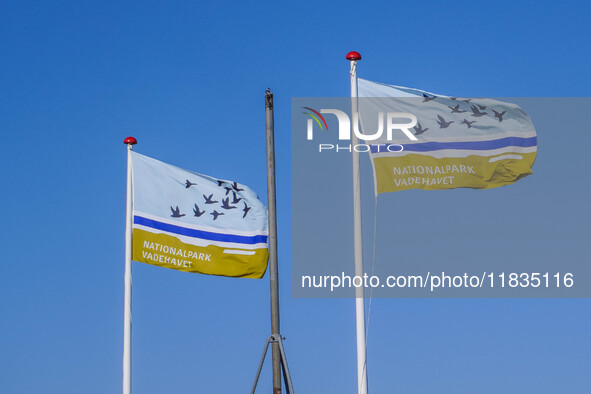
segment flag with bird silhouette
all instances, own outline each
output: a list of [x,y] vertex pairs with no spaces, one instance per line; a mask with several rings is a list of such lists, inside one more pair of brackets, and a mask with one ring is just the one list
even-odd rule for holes
[[384,138],[366,139],[374,172],[375,194],[412,189],[434,190],[460,188],[486,189],[511,184],[526,176],[531,174],[537,151],[537,138],[535,129],[528,115],[518,105],[485,98],[464,98],[439,95],[416,89],[395,86],[358,79],[359,115],[362,134],[370,136],[384,126],[381,122],[387,113],[402,113],[414,115],[417,119],[407,118],[396,125],[407,122],[406,132],[394,127],[390,136],[383,131]]
[[133,207],[132,259],[136,261],[187,272],[234,277],[261,278],[266,271],[268,258],[268,229],[267,210],[254,191],[242,184],[233,181],[215,178],[179,168],[132,151]]

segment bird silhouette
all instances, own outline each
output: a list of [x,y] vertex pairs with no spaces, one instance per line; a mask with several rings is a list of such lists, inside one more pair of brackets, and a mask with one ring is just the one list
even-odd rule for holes
[[237,192],[244,191],[244,189],[240,189],[238,186],[237,182],[233,182],[232,186],[235,191]]
[[225,182],[226,181],[218,180],[217,179],[218,187],[221,187]]
[[213,220],[215,220],[219,217],[218,216],[224,215],[224,213],[217,212],[215,209],[214,211],[210,213],[213,217]]
[[178,206],[177,205],[175,210],[172,206],[170,208],[172,212],[172,213],[171,217],[178,218],[185,216],[185,214],[181,214]]
[[438,117],[437,123],[439,124],[440,128],[448,128],[451,123],[454,123],[454,121],[448,121],[450,122],[445,121],[445,119],[440,115],[436,116]]
[[195,183],[193,183],[188,180],[186,180],[186,187],[187,189],[194,185],[198,185]]
[[194,209],[193,209],[195,218],[196,217],[199,217],[203,215],[206,211],[205,210],[201,211],[200,210],[197,204],[194,204]]
[[480,110],[485,110],[487,107],[483,105],[477,104],[477,106],[478,106]]
[[453,111],[450,113],[463,113],[468,111],[458,109],[460,108],[460,104],[457,104],[455,107],[449,106],[448,107]]
[[243,202],[244,204],[243,213],[244,211],[243,218],[245,218],[251,208],[250,206],[249,208],[245,202]]
[[507,111],[504,111],[500,113],[494,110],[492,110],[494,113],[494,115],[497,119],[498,117],[499,122],[501,122],[503,121],[503,117],[506,112]]
[[238,198],[236,192],[233,192],[233,198],[232,203],[235,204],[236,204],[242,200],[242,198]]
[[433,96],[431,97],[424,93],[423,94],[423,102],[428,102],[436,99],[437,97],[438,96]]
[[466,119],[465,119],[460,123],[465,124],[466,124],[468,128],[471,128],[473,123],[476,123],[476,121],[469,121]]
[[466,102],[467,103],[468,103],[473,99],[469,98],[471,99],[463,99],[462,101]]
[[232,206],[229,203],[229,197],[228,197],[224,199],[222,199],[222,203],[221,208],[228,210],[231,209],[235,209],[238,207]]
[[233,192],[233,188],[231,187],[230,187],[227,186],[223,188],[227,191],[226,192],[225,195],[227,196],[232,190]]
[[486,112],[481,112],[476,105],[470,105],[472,112],[471,116],[476,117],[480,117],[486,115]]
[[415,131],[414,135],[420,135],[430,129],[428,128],[423,128],[419,121],[417,124],[418,125],[413,127],[413,128]]
[[204,195],[203,196],[205,200],[205,204],[211,204],[218,203],[218,201],[216,199],[214,202],[213,198],[213,194],[211,194],[207,197],[208,196]]
[[457,99],[457,97],[450,97],[451,100],[456,101]]

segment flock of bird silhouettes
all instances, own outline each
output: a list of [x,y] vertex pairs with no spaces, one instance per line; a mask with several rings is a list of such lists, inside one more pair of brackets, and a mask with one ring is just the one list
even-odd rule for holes
[[[482,112],[488,107],[478,104],[470,104],[472,99],[462,99],[461,101],[468,103],[471,109],[471,116],[477,118],[488,114],[486,112]],[[437,115],[437,122],[441,130],[447,128],[456,121],[447,121],[442,115]],[[419,121],[414,128],[414,135],[420,135],[430,129],[428,128],[423,128]],[[460,105],[459,103],[455,106],[448,106],[452,114],[468,113],[468,111],[460,109]],[[506,111],[499,112],[493,109],[494,117],[498,119],[499,122],[502,122]],[[423,102],[428,102],[436,99],[439,96],[429,96],[423,92]],[[472,124],[476,123],[476,120],[470,121],[468,119],[464,119],[460,124],[465,124],[468,128],[472,128]],[[451,96],[451,100],[457,101],[459,99]]]
[[[237,204],[242,200],[236,193],[245,190],[240,188],[236,182],[229,184],[224,181],[217,180],[219,188],[223,186],[226,191],[225,196],[228,196],[222,199],[221,209],[228,210],[237,209],[238,207],[230,204]],[[205,205],[209,205],[219,203],[219,201],[213,199],[214,197],[213,193],[208,196],[204,194],[203,195]],[[171,217],[176,218],[182,217],[187,215],[181,213],[179,207],[174,208],[171,206],[170,208],[172,212]],[[205,210],[201,210],[195,202],[193,210],[195,217],[200,217],[207,212]],[[215,209],[209,213],[213,216],[213,220],[217,220],[218,217],[224,215],[224,212],[219,212]],[[247,215],[251,208],[243,201],[244,206],[242,210],[243,214],[242,218],[246,218]],[[196,186],[198,184],[190,182],[187,178],[184,188],[188,189],[192,186]],[[232,193],[232,200],[230,201],[229,193]]]

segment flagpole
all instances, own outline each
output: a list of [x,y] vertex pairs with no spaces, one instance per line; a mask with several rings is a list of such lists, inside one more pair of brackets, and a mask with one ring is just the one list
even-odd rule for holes
[[[274,116],[273,95],[268,88],[265,95],[266,135],[267,157],[267,177],[269,232],[269,260],[271,319],[272,336],[276,336],[281,338],[280,329],[279,300],[278,285],[278,266],[277,243],[276,204],[275,165],[274,140]],[[273,394],[280,394],[282,389],[281,376],[281,363],[280,342],[272,342]]]
[[131,155],[132,147],[138,141],[133,137],[128,137],[123,141],[127,146],[127,177],[126,212],[125,245],[125,264],[124,285],[125,289],[124,302],[124,338],[123,361],[123,394],[131,394],[131,291],[132,285],[131,272],[132,250],[132,226],[133,204],[132,167]]
[[269,256],[270,294],[271,318],[271,336],[267,339],[250,394],[255,393],[260,375],[264,364],[269,344],[271,344],[272,348],[273,394],[281,394],[282,390],[281,376],[283,376],[287,394],[294,394],[293,386],[283,344],[283,338],[280,333],[278,278],[277,228],[276,205],[274,134],[274,110],[273,95],[268,88],[265,93],[266,142],[267,152],[267,177],[269,236],[268,240]]
[[[364,306],[364,290],[361,286],[355,289],[357,351],[358,394],[367,394],[368,390],[366,351],[365,313]],[[360,178],[359,167],[359,152],[352,148],[353,173],[353,197],[354,219],[354,251],[355,275],[359,277],[363,277],[362,229],[361,208]],[[352,114],[353,121],[357,121],[357,61],[361,60],[361,56],[358,52],[352,51],[347,54],[346,59],[350,61],[351,104]],[[354,148],[359,143],[359,139],[355,133],[356,125],[352,124],[352,144]]]

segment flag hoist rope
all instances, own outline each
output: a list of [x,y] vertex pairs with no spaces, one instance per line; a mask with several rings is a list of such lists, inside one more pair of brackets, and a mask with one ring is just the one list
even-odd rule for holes
[[[374,218],[373,239],[371,273],[370,277],[373,277],[375,273],[375,257],[376,253],[377,221],[377,213],[378,197],[376,194],[374,197]],[[367,311],[366,322],[366,329],[365,336],[366,346],[367,346],[369,335],[369,329],[371,317],[371,313],[373,297],[373,287],[370,287],[370,291]]]
[[[356,321],[357,351],[358,389],[358,394],[367,394],[368,390],[368,386],[366,356],[366,340],[364,298],[364,290],[361,286],[355,289]],[[353,172],[353,188],[354,222],[354,248],[355,276],[363,277],[363,265],[361,203],[359,164],[359,153],[354,149],[352,150]],[[361,59],[360,53],[355,52],[350,52],[346,57],[350,62],[351,101],[352,119],[352,146],[358,145],[359,141],[355,132],[355,127],[354,122],[358,121],[357,112],[357,61]]]

